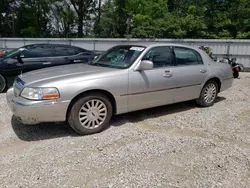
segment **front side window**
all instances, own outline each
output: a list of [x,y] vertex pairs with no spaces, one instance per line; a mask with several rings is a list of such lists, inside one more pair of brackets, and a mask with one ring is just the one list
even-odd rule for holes
[[155,47],[148,51],[142,59],[143,60],[148,60],[153,62],[154,69],[155,68],[170,66],[172,65],[170,49],[169,47]]
[[33,46],[28,48],[26,52],[25,50],[22,54],[24,59],[25,58],[33,58],[48,57],[52,57],[53,55],[53,50],[55,50],[51,47],[53,46],[47,45],[39,45],[35,46],[35,45]]
[[174,47],[174,52],[176,59],[176,65],[182,66],[189,65],[196,65],[203,64],[202,59],[199,53],[194,50],[187,48],[178,47]]
[[137,46],[127,45],[125,46],[116,46],[110,49],[98,57],[94,60],[92,65],[103,66],[107,67],[120,68],[125,69],[130,67],[133,63],[145,49],[147,47]]
[[28,51],[24,51],[21,56],[21,57],[26,58],[31,58],[42,57],[42,54],[37,50],[26,50]]

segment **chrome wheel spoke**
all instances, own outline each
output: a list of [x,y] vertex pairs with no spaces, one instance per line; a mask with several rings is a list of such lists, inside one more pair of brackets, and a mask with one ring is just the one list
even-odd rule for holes
[[82,116],[86,116],[88,114],[85,112],[80,112],[79,115]]
[[83,126],[84,124],[86,127],[86,125],[89,121],[87,118],[84,122],[81,122]]
[[99,113],[99,116],[106,116],[107,113],[105,112],[101,113]]
[[82,116],[84,117],[80,117],[80,122],[84,122],[82,121],[87,119],[87,116]]
[[89,110],[83,106],[81,109],[81,111],[87,112]]
[[98,120],[102,121],[106,118],[104,117],[100,117],[99,115]]
[[100,109],[104,107],[105,108],[104,104],[102,102],[97,108],[97,109],[101,110]]
[[91,107],[92,107],[96,106],[94,105],[95,101],[93,99],[91,102]]
[[103,108],[98,111],[100,112],[106,111],[106,108]]
[[97,125],[99,125],[100,124],[98,120],[96,120],[93,122]]
[[88,102],[86,103],[88,110],[91,108],[90,102]]
[[99,106],[100,102],[98,101],[96,101],[96,103],[94,107],[97,108]]
[[87,125],[87,127],[91,127],[92,123],[92,121],[89,121]]
[[216,91],[217,93],[216,89],[217,90],[215,85],[213,84],[209,84],[205,89],[204,95],[204,99],[207,103],[211,103],[215,100],[216,96]]

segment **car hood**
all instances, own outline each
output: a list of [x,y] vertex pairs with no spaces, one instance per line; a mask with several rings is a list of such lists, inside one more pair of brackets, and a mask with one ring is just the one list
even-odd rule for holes
[[105,76],[108,72],[114,72],[119,69],[101,67],[84,64],[73,64],[71,65],[66,65],[47,68],[41,69],[34,71],[28,72],[19,76],[20,79],[25,82],[25,85],[30,85],[36,83],[47,83],[51,81],[62,81],[66,83],[69,79],[71,83],[74,80],[85,80],[92,79],[97,77],[101,77],[105,72]]

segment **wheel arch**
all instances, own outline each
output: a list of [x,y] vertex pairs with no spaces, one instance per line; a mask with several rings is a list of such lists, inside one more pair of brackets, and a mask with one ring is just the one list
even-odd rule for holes
[[0,89],[0,93],[4,91],[5,91],[6,87],[7,89],[7,83],[8,85],[7,80],[4,75],[0,74],[0,78],[2,78],[4,82],[5,85],[3,89],[1,91],[1,87]]
[[68,119],[69,114],[72,107],[75,102],[79,99],[89,94],[94,93],[100,93],[104,95],[110,100],[113,110],[113,114],[116,114],[117,110],[117,107],[115,98],[109,91],[101,89],[90,89],[92,90],[88,90],[80,93],[75,96],[71,101],[67,109],[66,115],[66,119]]
[[222,82],[221,81],[218,77],[214,76],[215,77],[212,77],[205,81],[204,86],[203,84],[203,88],[208,82],[213,80],[214,81],[218,84],[218,93],[220,93],[221,86]]

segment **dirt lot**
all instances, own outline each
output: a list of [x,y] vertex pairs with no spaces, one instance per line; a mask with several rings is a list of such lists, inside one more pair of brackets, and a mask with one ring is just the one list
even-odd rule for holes
[[49,124],[30,126],[26,126],[19,123],[14,119],[6,104],[5,94],[0,95],[0,187],[7,188],[24,188],[63,187],[67,188],[76,187],[112,187],[116,188],[129,187],[146,187],[150,188],[157,187],[223,187],[227,188],[234,187],[250,187],[250,78],[250,74],[245,73],[240,75],[240,79],[235,79],[233,88],[221,94],[216,104],[209,108],[199,108],[192,102],[176,104],[119,116],[113,118],[112,125],[109,129],[99,134],[88,136],[78,136],[65,124]]

